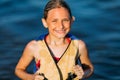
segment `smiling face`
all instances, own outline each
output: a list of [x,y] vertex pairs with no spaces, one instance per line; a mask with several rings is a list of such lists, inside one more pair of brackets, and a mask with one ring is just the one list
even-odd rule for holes
[[72,21],[69,13],[67,9],[62,7],[58,8],[51,9],[50,11],[49,11],[46,19],[42,19],[42,21],[45,27],[47,27],[49,31],[49,35],[53,37],[60,38],[64,38],[69,31],[70,31],[71,21]]

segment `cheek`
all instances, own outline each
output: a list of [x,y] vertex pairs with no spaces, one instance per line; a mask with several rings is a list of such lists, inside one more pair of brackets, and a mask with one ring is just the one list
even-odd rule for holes
[[50,24],[48,27],[49,31],[51,31],[57,27],[53,24]]
[[69,28],[70,28],[71,24],[69,23],[64,23],[64,27]]
[[49,22],[50,23],[47,23],[49,28],[54,28],[55,25],[54,24]]

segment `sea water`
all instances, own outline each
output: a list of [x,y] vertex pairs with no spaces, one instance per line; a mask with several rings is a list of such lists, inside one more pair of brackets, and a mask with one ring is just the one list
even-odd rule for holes
[[[75,20],[71,28],[71,33],[75,35],[86,43],[88,49],[89,55],[90,58],[94,66],[94,74],[88,79],[86,80],[120,80],[120,70],[119,72],[120,64],[120,0],[66,0],[70,6],[72,13],[75,18]],[[43,9],[48,0],[0,0],[0,52],[0,80],[21,80],[14,75],[14,70],[17,63],[22,54],[24,48],[27,43],[32,40],[38,37],[39,35],[47,32],[47,29],[44,28],[41,22],[41,18],[43,17]],[[32,73],[33,67],[34,66],[31,66],[27,68],[28,72]]]

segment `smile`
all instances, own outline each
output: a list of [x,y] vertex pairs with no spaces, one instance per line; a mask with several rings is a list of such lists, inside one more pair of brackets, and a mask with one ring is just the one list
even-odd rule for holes
[[55,30],[55,32],[60,33],[60,34],[65,33],[65,30]]

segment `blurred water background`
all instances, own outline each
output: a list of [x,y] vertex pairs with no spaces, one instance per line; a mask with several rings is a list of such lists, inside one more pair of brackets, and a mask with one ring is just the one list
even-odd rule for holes
[[[66,0],[70,6],[73,14],[76,18],[75,22],[73,23],[71,33],[72,33],[78,37],[86,42],[89,51],[89,55],[92,62],[94,66],[94,74],[88,79],[86,80],[120,80],[120,69],[119,71],[120,65],[120,0]],[[43,13],[43,9],[48,0],[0,0],[0,80],[20,80],[14,74],[14,69],[19,59],[26,44],[33,39],[37,38],[40,34],[46,33],[47,30],[42,26],[41,20]],[[28,72],[32,72],[32,66],[28,67]]]

